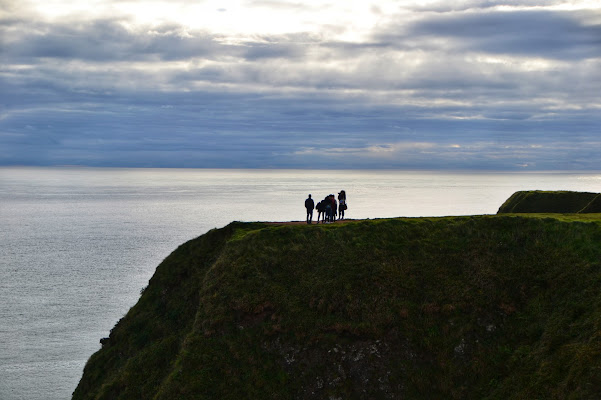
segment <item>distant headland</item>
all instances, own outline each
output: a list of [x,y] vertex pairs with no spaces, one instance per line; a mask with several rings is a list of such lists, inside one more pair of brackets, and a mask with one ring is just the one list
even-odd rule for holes
[[601,194],[597,193],[565,191],[520,191],[513,194],[500,208],[498,213],[578,213],[582,214],[591,213],[601,213]]

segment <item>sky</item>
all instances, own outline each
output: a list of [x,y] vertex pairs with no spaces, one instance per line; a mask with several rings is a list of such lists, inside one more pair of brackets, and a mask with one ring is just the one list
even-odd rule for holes
[[601,171],[601,2],[597,0],[554,1],[516,0],[497,1],[479,0],[435,1],[200,0],[0,0],[0,165],[127,167],[385,169],[540,171],[548,170]]

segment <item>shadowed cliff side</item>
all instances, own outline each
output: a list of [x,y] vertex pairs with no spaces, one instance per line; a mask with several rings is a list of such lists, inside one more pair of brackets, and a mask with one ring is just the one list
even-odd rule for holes
[[371,220],[327,225],[278,225],[233,223],[182,245],[161,264],[135,307],[114,327],[108,341],[88,362],[73,399],[308,399],[348,398],[415,399],[452,398],[494,399],[523,398],[595,398],[601,391],[601,256],[599,220],[584,223],[576,216],[559,219],[530,216],[478,216],[462,217]]
[[507,213],[601,213],[601,195],[597,193],[565,191],[518,191],[511,196],[498,210],[498,214]]

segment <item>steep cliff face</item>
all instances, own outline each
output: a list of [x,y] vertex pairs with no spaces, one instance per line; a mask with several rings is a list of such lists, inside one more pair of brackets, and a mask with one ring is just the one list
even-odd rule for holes
[[372,220],[326,225],[278,225],[233,223],[182,245],[161,264],[135,307],[116,325],[102,349],[90,358],[73,399],[210,399],[449,398],[596,398],[601,391],[601,282],[601,229],[597,221],[582,223],[577,216],[560,219],[507,216],[462,217]]
[[601,213],[601,194],[585,192],[559,191],[520,191],[515,193],[499,208],[498,213]]

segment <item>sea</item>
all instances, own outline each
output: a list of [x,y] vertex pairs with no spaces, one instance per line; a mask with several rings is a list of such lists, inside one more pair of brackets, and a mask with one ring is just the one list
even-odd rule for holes
[[346,190],[348,207],[346,217],[352,219],[493,214],[510,195],[519,190],[550,190],[601,191],[601,173],[569,173],[561,172],[529,173],[333,170],[136,169],[62,167],[58,168],[1,167],[0,172],[0,400],[68,400],[81,377],[87,359],[100,348],[99,342],[136,302],[160,262],[182,243],[234,221],[302,221],[305,217],[304,201],[309,193],[317,201],[331,194]]

